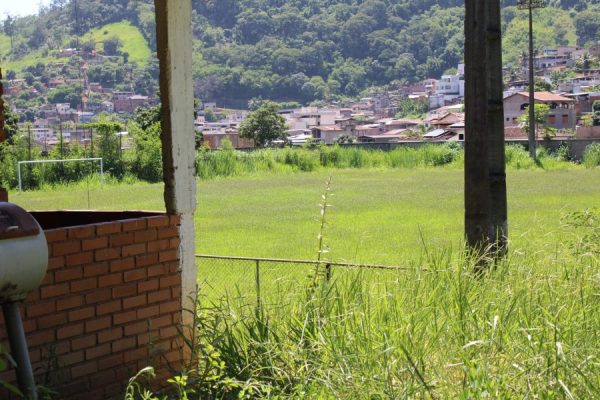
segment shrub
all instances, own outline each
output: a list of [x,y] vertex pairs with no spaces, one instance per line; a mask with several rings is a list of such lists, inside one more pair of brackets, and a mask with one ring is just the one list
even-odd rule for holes
[[588,146],[585,151],[583,157],[583,163],[587,168],[592,168],[600,166],[600,143],[595,143]]

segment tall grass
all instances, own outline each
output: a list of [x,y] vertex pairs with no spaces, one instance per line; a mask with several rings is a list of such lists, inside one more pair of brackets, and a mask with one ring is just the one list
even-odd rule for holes
[[564,247],[556,256],[513,253],[485,278],[479,279],[472,275],[474,263],[458,253],[451,257],[448,252],[430,260],[422,270],[392,272],[350,271],[334,273],[335,281],[308,295],[297,282],[288,282],[261,307],[261,313],[257,314],[249,297],[228,295],[217,301],[205,302],[199,314],[215,323],[204,338],[212,343],[226,366],[226,375],[242,381],[257,381],[270,392],[286,398],[370,399],[377,398],[598,398],[600,394],[600,366],[597,349],[600,345],[600,311],[598,307],[598,259],[588,256],[576,256]]
[[600,143],[594,143],[586,148],[583,158],[583,163],[587,168],[592,168],[600,166]]
[[[320,146],[314,149],[302,148],[262,149],[251,152],[243,152],[228,148],[212,152],[205,151],[199,152],[196,161],[197,174],[202,179],[210,179],[220,177],[240,176],[265,172],[309,172],[324,168],[346,169],[351,168],[386,168],[449,167],[463,167],[464,153],[459,144],[445,144],[443,145],[427,145],[416,148],[400,147],[390,151],[367,149],[356,147]],[[573,167],[575,165],[543,150],[540,150],[537,163],[530,159],[527,151],[520,146],[507,146],[506,153],[507,164],[510,168],[521,169],[560,169]]]

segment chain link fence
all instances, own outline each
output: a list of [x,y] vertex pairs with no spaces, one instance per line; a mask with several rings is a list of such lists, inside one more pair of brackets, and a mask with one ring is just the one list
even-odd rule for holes
[[412,278],[419,272],[427,272],[427,270],[408,267],[362,264],[340,263],[321,261],[234,257],[203,255],[196,255],[201,296],[210,301],[216,301],[225,297],[243,299],[249,304],[281,304],[282,300],[292,301],[299,296],[304,295],[312,283],[318,280],[340,280],[350,282],[360,276],[362,283],[367,283],[375,289],[379,286],[388,286],[405,279]]

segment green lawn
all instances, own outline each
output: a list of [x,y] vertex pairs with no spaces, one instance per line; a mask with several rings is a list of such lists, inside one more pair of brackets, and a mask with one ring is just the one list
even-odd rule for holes
[[[423,250],[422,236],[427,247],[458,246],[462,237],[463,215],[462,171],[442,168],[426,169],[368,170],[333,170],[331,206],[325,240],[330,250],[329,259],[340,261],[405,265],[411,260],[418,260]],[[200,181],[198,187],[197,238],[198,252],[207,254],[314,259],[318,225],[319,205],[329,172],[321,171],[313,173],[282,174]],[[600,169],[591,170],[578,169],[559,171],[508,171],[509,229],[512,248],[541,250],[551,248],[561,237],[553,234],[559,230],[561,216],[567,212],[600,206]],[[108,185],[103,192],[94,184],[91,190],[91,209],[136,209],[163,210],[162,185],[139,184],[129,185]],[[82,184],[66,190],[52,190],[10,194],[12,200],[29,209],[88,209],[86,185]]]

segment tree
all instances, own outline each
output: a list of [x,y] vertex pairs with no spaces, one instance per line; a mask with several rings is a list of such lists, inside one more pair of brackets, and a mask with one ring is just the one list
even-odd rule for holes
[[596,100],[593,104],[593,112],[592,116],[593,120],[593,126],[600,126],[600,101],[598,100]]
[[119,54],[119,50],[122,45],[121,41],[118,37],[114,36],[105,41],[103,45],[103,47],[105,55],[114,56],[118,55]]
[[18,130],[19,116],[16,112],[13,112],[12,108],[7,104],[9,103],[3,102],[4,116],[4,130],[7,140],[10,140],[13,136],[17,134]]
[[284,140],[287,138],[287,126],[284,117],[278,114],[279,108],[277,104],[272,102],[264,102],[257,110],[250,113],[246,119],[241,123],[240,130],[240,137],[244,138],[253,139],[258,147],[264,147],[274,141],[279,139]]
[[[535,124],[538,128],[537,129],[538,132],[545,132],[546,134],[550,133],[548,130],[548,125],[547,121],[550,113],[550,106],[546,104],[535,104],[534,108],[535,112]],[[518,117],[518,121],[520,128],[528,134],[529,134],[529,123],[530,119],[528,110],[528,106],[525,112]]]
[[14,37],[16,33],[16,18],[11,16],[12,15],[8,14],[4,22],[3,26],[5,34],[10,37],[11,52],[13,50],[14,44]]

